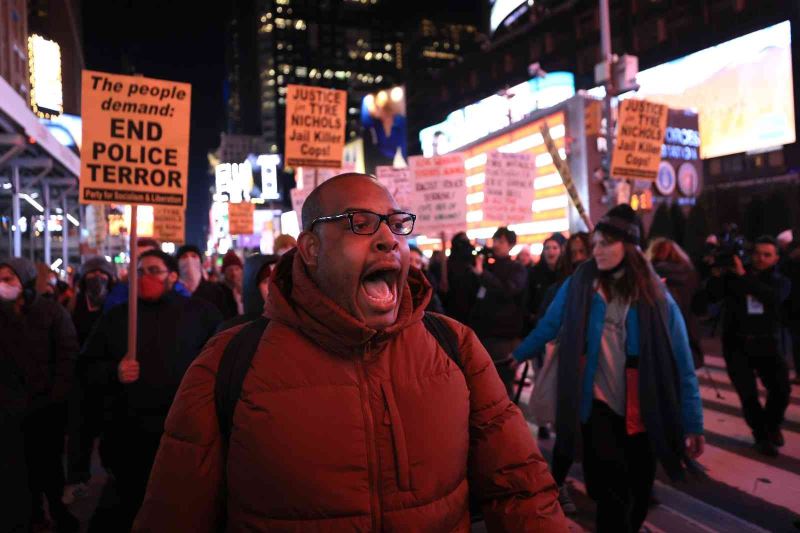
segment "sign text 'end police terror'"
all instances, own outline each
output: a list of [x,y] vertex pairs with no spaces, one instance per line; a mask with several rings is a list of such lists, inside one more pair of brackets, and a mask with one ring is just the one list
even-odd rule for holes
[[[177,167],[178,149],[159,146],[132,145],[124,142],[133,140],[156,143],[163,139],[163,128],[158,122],[112,118],[110,122],[110,137],[122,141],[118,143],[93,142],[91,150],[93,160],[104,159],[110,160],[113,164],[86,163],[90,173],[90,181],[95,182],[162,187],[181,190],[182,173],[176,169],[164,169],[160,167]],[[128,166],[137,164],[146,166]],[[159,168],[147,168],[154,165]]]
[[188,162],[191,85],[181,82],[84,70],[82,76],[83,151],[81,157],[80,199],[84,203],[120,203],[180,206],[185,205],[188,182]]

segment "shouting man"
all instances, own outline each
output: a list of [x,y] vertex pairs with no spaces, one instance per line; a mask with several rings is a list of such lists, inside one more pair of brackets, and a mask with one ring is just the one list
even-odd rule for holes
[[567,531],[555,484],[520,411],[511,402],[489,356],[471,330],[456,322],[433,314],[436,323],[450,331],[458,357],[449,356],[424,313],[432,289],[418,269],[409,270],[409,248],[405,238],[413,231],[415,215],[401,211],[390,193],[370,176],[346,173],[324,183],[311,193],[302,210],[303,228],[297,250],[285,254],[272,277],[264,315],[270,320],[255,348],[229,427],[223,434],[215,406],[220,360],[232,354],[225,347],[246,329],[234,328],[215,337],[188,371],[171,410],[135,531],[217,531],[226,520],[229,531],[470,531],[469,499],[480,505],[490,531]]

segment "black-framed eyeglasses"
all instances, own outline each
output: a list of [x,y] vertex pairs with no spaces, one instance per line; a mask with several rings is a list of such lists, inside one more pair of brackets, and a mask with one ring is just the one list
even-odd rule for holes
[[359,210],[357,211],[351,211],[335,215],[320,217],[314,220],[311,225],[309,231],[313,230],[314,225],[321,222],[328,222],[347,219],[349,222],[350,228],[353,233],[359,235],[373,235],[378,231],[381,223],[385,221],[390,230],[393,234],[405,236],[410,235],[413,231],[416,215],[404,212],[397,212],[386,215],[382,215],[368,210]]
[[137,269],[138,275],[143,275],[147,274],[148,275],[158,276],[166,274],[170,271],[163,269],[156,266],[151,266],[146,268],[141,267]]

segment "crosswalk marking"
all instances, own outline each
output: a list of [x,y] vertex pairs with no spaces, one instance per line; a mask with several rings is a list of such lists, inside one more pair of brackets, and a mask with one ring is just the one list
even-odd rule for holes
[[[703,402],[707,442],[705,454],[698,460],[710,482],[704,485],[702,490],[693,490],[692,483],[672,485],[657,481],[654,491],[663,504],[650,510],[646,525],[650,531],[673,531],[706,533],[712,531],[743,531],[792,530],[794,520],[800,521],[800,386],[792,386],[791,402],[787,410],[783,432],[786,443],[777,459],[759,456],[752,447],[753,441],[751,432],[743,418],[740,403],[727,374],[723,358],[716,355],[707,355],[705,359],[708,367],[698,371],[701,398]],[[577,492],[586,492],[583,484],[571,476],[570,481]],[[549,452],[553,439],[539,442],[543,450]],[[762,404],[767,392],[758,382]],[[530,386],[523,392],[523,402],[527,401],[531,391]],[[721,399],[713,388],[715,384],[720,389]],[[577,464],[573,475],[581,471]],[[746,509],[739,509],[736,500]],[[766,530],[757,524],[768,525]],[[534,435],[537,428],[531,424]],[[717,491],[711,497],[708,491]],[[712,504],[704,501],[707,496]]]

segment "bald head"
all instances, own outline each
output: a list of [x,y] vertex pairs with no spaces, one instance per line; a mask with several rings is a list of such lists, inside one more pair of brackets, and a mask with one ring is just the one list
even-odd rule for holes
[[346,198],[357,204],[359,199],[353,196],[353,192],[363,187],[375,186],[384,190],[389,194],[388,190],[373,177],[367,174],[355,173],[347,173],[338,175],[323,183],[313,190],[304,202],[302,209],[302,228],[308,232],[314,220],[320,217],[333,215],[341,199]]
[[[302,211],[303,230],[298,239],[298,254],[321,291],[345,311],[371,328],[382,329],[395,323],[408,272],[409,250],[405,235],[393,233],[388,216],[400,213],[397,204],[390,192],[374,178],[366,174],[349,173],[337,176],[316,188],[305,201]],[[353,228],[353,219],[349,216],[328,220],[311,228],[315,218],[367,211],[383,216],[372,233],[356,233]]]

